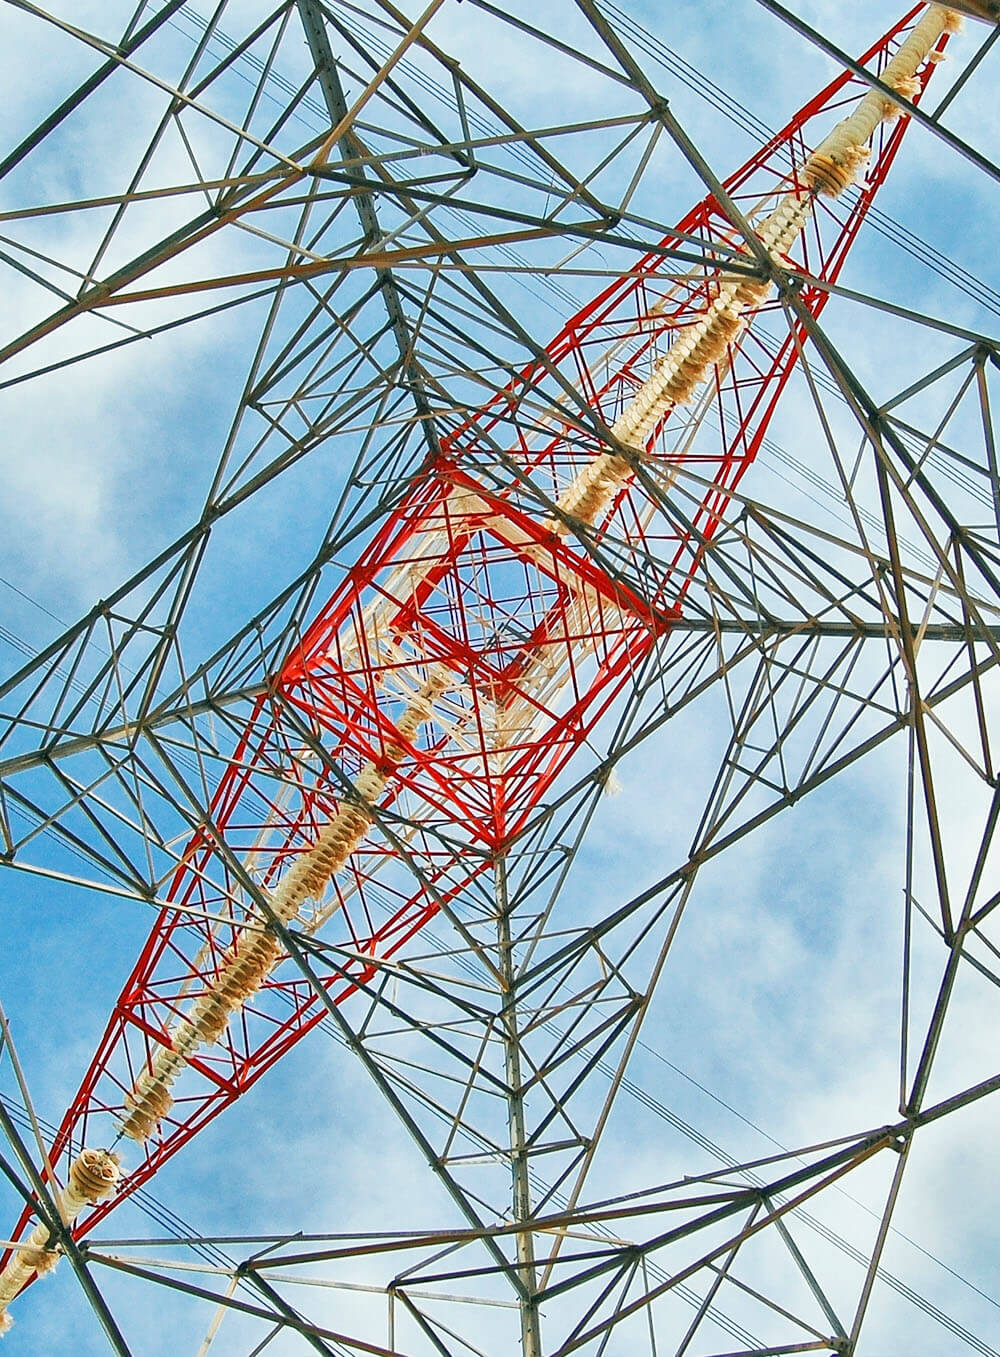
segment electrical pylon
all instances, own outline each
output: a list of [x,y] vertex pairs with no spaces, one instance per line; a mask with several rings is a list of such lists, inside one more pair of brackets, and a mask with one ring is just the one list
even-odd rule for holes
[[[989,697],[997,646],[995,526],[966,522],[934,483],[960,465],[973,501],[998,492],[988,390],[995,352],[981,336],[918,385],[921,395],[965,373],[931,436],[897,416],[915,390],[877,407],[818,322],[957,20],[951,9],[919,5],[813,99],[737,173],[719,181],[599,8],[579,7],[643,114],[618,117],[624,141],[592,174],[568,169],[439,50],[430,34],[441,0],[412,23],[386,5],[373,34],[311,0],[279,8],[206,75],[216,22],[206,25],[162,126],[72,298],[6,344],[4,358],[17,363],[89,314],[126,314],[224,289],[269,288],[269,312],[237,422],[198,525],[5,685],[5,840],[12,865],[59,873],[58,860],[33,858],[38,824],[158,914],[76,1098],[37,1164],[5,1111],[26,1202],[0,1277],[4,1305],[68,1253],[117,1351],[129,1349],[91,1274],[97,1264],[148,1271],[80,1240],[315,1027],[333,1029],[401,1119],[458,1211],[458,1224],[392,1239],[325,1240],[233,1266],[230,1293],[202,1292],[322,1351],[440,1351],[485,1340],[479,1318],[458,1338],[442,1321],[433,1293],[477,1280],[484,1303],[506,1295],[523,1353],[606,1351],[608,1340],[648,1346],[678,1296],[696,1313],[668,1342],[683,1352],[701,1325],[721,1328],[750,1352],[856,1351],[914,1131],[992,1091],[991,1076],[926,1105],[929,1078],[959,964],[988,969],[989,859],[997,803],[991,792],[959,909],[955,861],[939,811],[942,736],[990,788]],[[907,838],[907,939],[922,869],[934,883],[947,965],[925,1025],[904,970],[900,1110],[875,1127],[602,1202],[585,1197],[613,1108],[701,868],[899,731],[910,737],[913,802],[923,792],[926,868],[914,809]],[[631,898],[595,910],[568,891],[575,853],[620,760],[720,684],[730,700],[732,728],[685,862]],[[362,445],[334,523],[301,575],[214,653],[191,664],[179,641],[208,538],[221,518],[336,435]],[[310,98],[323,125],[305,145],[288,145],[286,118],[255,134],[255,100],[218,175],[191,153],[212,204],[98,277],[163,134],[237,58],[256,53],[263,88],[294,20],[312,65],[285,113]],[[624,257],[607,284],[544,348],[466,261],[470,251],[570,238]],[[782,393],[801,366],[850,512],[841,538],[748,500],[744,477],[773,433]],[[815,1199],[873,1161],[881,1166],[885,1211],[849,1312],[791,1233]],[[270,1281],[273,1271],[362,1258],[388,1267],[389,1339],[307,1318]],[[644,251],[628,200],[663,132],[708,189],[691,213]],[[508,207],[504,168],[481,161],[496,140],[532,157],[522,190],[562,194],[554,211]],[[518,227],[457,241],[437,223],[444,210],[484,211],[463,186],[497,179],[491,212]],[[219,274],[206,248],[221,231],[250,228],[282,261]],[[864,433],[863,456],[848,469],[810,352]],[[452,79],[451,129],[415,105],[406,82],[429,78],[422,60]],[[982,416],[981,453],[953,452],[942,432],[971,391]],[[121,68],[179,7],[167,5],[141,28],[134,19],[107,65]],[[352,45],[366,80],[350,103],[330,38]],[[617,158],[632,176],[614,208],[596,185]],[[37,149],[29,137],[3,166],[12,172]],[[110,657],[92,653],[97,622],[107,627]],[[435,261],[422,295],[408,270]],[[596,119],[550,135],[605,131]],[[481,365],[454,362],[461,343]]]

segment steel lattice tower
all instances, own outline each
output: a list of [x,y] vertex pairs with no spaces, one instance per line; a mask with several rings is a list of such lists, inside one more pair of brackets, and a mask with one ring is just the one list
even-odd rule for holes
[[[884,1292],[910,1305],[920,1333],[989,1355],[989,1342],[888,1267],[887,1253],[913,1147],[978,1114],[1000,1085],[995,1059],[955,1031],[988,1017],[998,971],[994,664],[1000,657],[1000,486],[994,420],[998,342],[899,295],[854,286],[851,249],[891,221],[874,204],[917,138],[994,190],[1000,171],[943,117],[975,92],[997,33],[990,5],[916,5],[856,60],[774,0],[746,6],[772,32],[833,57],[837,73],[735,171],[722,171],[646,70],[649,35],[614,5],[581,0],[552,16],[437,0],[416,16],[387,3],[219,3],[210,15],[174,0],[138,8],[100,36],[28,4],[11,6],[77,56],[83,74],[0,162],[7,263],[31,290],[2,337],[7,396],[183,331],[256,338],[236,414],[193,520],[116,591],[20,665],[1,687],[0,832],[10,879],[115,902],[71,980],[115,993],[105,1028],[84,1034],[51,1005],[44,1041],[97,1052],[61,1078],[69,1109],[50,1125],[27,1092],[40,1033],[3,1020],[5,1171],[13,1214],[0,1272],[0,1312],[27,1315],[78,1282],[115,1353],[143,1352],[128,1296],[200,1319],[192,1352],[451,1353],[866,1353],[864,1323]],[[683,1063],[686,1027],[709,1030],[720,977],[684,947],[699,922],[714,940],[756,842],[866,769],[896,786],[895,901],[878,907],[893,943],[891,1053],[861,1121],[842,1101],[792,1144],[729,1154],[650,1087],[650,1058]],[[400,1224],[364,1214],[373,1187],[329,1171],[347,1218],[190,1231],[149,1195],[154,1180],[183,1188],[205,1143],[225,1190],[239,1196],[258,1169],[301,1193],[288,1136],[316,1107],[329,1107],[331,1164],[390,1108],[439,1194],[433,1219],[400,1201]],[[137,87],[127,171],[80,161],[81,191],[57,201],[46,176]],[[476,66],[489,44],[552,66],[560,118],[527,114]],[[605,874],[619,776],[633,814],[652,806],[664,836],[633,882]],[[747,922],[760,945],[797,896],[793,871],[762,885]],[[647,1171],[623,1105],[630,1098],[677,1138]],[[828,1223],[849,1189],[874,1210],[863,1242]],[[976,17],[936,108],[927,90],[960,25],[959,8]],[[349,1103],[303,1061],[330,1036]],[[272,1119],[244,1113],[255,1097],[293,1066]],[[840,1028],[802,991],[810,1031],[834,1050]],[[850,863],[850,844],[825,842],[815,827],[833,877]],[[882,379],[864,340],[895,344]],[[562,322],[543,327],[537,289],[556,300]],[[860,852],[872,829],[856,813],[848,828]],[[834,894],[804,911],[824,929]],[[794,971],[767,959],[775,994]],[[696,205],[671,226],[680,185]],[[872,965],[860,930],[853,967]]]

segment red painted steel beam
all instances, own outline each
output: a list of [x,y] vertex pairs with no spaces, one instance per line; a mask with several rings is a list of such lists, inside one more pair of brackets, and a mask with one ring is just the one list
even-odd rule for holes
[[[578,541],[559,531],[523,487],[526,476],[554,501],[577,470],[608,448],[576,412],[540,435],[532,405],[566,404],[547,366],[535,361],[447,440],[444,453],[385,520],[258,701],[213,799],[210,824],[192,836],[167,891],[168,904],[158,917],[51,1149],[59,1177],[83,1144],[108,1144],[136,1080],[164,1045],[192,997],[210,985],[253,914],[238,873],[216,848],[215,832],[262,891],[270,892],[343,805],[344,786],[326,770],[334,766],[354,780],[369,766],[388,779],[377,809],[408,842],[421,879],[401,867],[399,847],[376,823],[331,885],[346,964],[325,982],[335,1003],[345,1000],[444,906],[471,888],[512,840],[678,614],[734,490],[753,461],[807,334],[796,324],[773,353],[755,335],[755,324],[779,303],[763,300],[710,378],[719,444],[670,452],[671,410],[646,439],[645,464],[652,472],[697,473],[706,483],[682,520],[633,480],[621,485],[593,528],[594,545],[613,538],[652,554],[660,573],[644,596],[624,579],[607,576]],[[572,318],[545,351],[549,365],[578,383],[587,405],[609,427],[640,386],[653,358],[704,316],[724,274],[703,269],[678,282],[666,276],[657,249]],[[173,1106],[125,1172],[119,1194],[80,1217],[74,1231],[83,1235],[239,1096],[324,1017],[324,1008],[291,966],[277,967],[216,1042],[191,1057],[176,1087]],[[796,188],[809,148],[867,87],[846,73],[832,82],[724,184],[745,213],[764,196]],[[905,132],[905,117],[877,131],[865,185],[848,201],[815,200],[813,217],[785,263],[825,283],[834,282]],[[709,195],[682,220],[677,231],[747,252],[739,232]],[[400,734],[401,712],[435,667],[450,684],[416,735]],[[920,5],[861,58],[881,71]],[[813,317],[820,316],[830,294],[806,280],[799,295]],[[553,697],[539,677],[547,663],[566,675],[566,685]],[[221,927],[176,911],[180,904],[231,920]],[[488,480],[478,468],[487,449],[500,449]],[[13,1237],[18,1239],[34,1217],[26,1210]],[[322,747],[323,762],[309,756],[310,741]]]

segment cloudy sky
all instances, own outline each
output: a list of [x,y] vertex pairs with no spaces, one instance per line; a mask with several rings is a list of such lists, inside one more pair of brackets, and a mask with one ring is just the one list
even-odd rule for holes
[[[905,736],[892,741],[701,869],[586,1190],[596,1200],[884,1124],[897,1117],[908,749]],[[48,366],[128,335],[110,320],[83,316],[6,364],[0,544],[0,658],[9,673],[178,537],[202,512],[267,313],[265,297],[50,372]],[[153,1195],[203,1236],[428,1229],[456,1224],[455,1209],[360,1067],[336,1041],[317,1031],[156,1177]],[[995,1110],[989,1098],[917,1137],[884,1258],[892,1280],[876,1286],[858,1357],[993,1352],[1000,1327],[1000,1271],[996,1258]],[[148,906],[38,875],[7,872],[2,1000],[40,1117],[59,1122],[153,918]],[[998,334],[995,249],[997,184],[924,129],[912,127],[877,205],[886,229],[864,228],[842,279],[846,286],[988,337]],[[754,152],[755,137],[688,84],[691,70],[773,129],[837,72],[834,63],[753,0],[628,4],[635,55],[711,166],[723,177]],[[560,919],[579,926],[665,876],[688,857],[731,730],[722,684],[619,764],[620,793],[602,798],[565,888]],[[186,654],[197,664],[308,564],[321,541],[364,430],[346,426],[219,525],[205,559],[186,625]],[[471,4],[444,3],[429,34],[527,128],[633,113],[638,100]],[[122,72],[3,182],[0,211],[123,192],[163,109],[164,91],[146,78]],[[825,531],[856,541],[808,383],[793,379],[743,493]],[[50,285],[73,293],[81,281],[52,259],[86,272],[109,218],[104,210],[5,223],[7,338],[24,330],[59,304]],[[825,314],[828,332],[879,405],[969,347],[963,338],[840,299]],[[795,1236],[841,1312],[850,1316],[870,1251],[893,1167],[880,1158],[811,1205]],[[15,145],[96,63],[94,49],[39,16],[5,5],[8,145]],[[521,326],[544,344],[626,255],[595,245],[560,276],[485,271],[522,261],[550,269],[575,243],[558,240],[473,257]],[[106,1295],[136,1354],[202,1352],[214,1307],[115,1276]],[[964,970],[937,1058],[931,1102],[995,1074],[996,987]],[[9,1351],[103,1353],[109,1347],[66,1264],[18,1305]],[[975,772],[944,737],[938,745],[942,814],[957,884],[967,876],[986,802]],[[665,136],[655,145],[630,207],[648,222],[674,223],[704,194],[697,177]],[[861,52],[900,15],[893,2],[853,6],[798,0],[789,7],[847,51]],[[180,182],[227,159],[231,131],[204,118],[191,145],[172,127],[156,152],[152,183]],[[1000,135],[993,52],[947,112],[952,133],[989,154]],[[274,246],[245,232],[227,232],[161,276],[165,281],[268,266]],[[289,1292],[307,1313],[385,1341],[385,1299],[351,1290]],[[159,81],[176,82],[193,53],[208,11],[184,6],[140,59]],[[951,409],[957,377],[906,406],[918,428],[942,421],[976,461],[984,439],[973,399]],[[122,262],[177,224],[181,207],[161,199],[128,214],[103,267]],[[939,938],[922,925],[912,937],[914,1033],[926,1026],[945,956]],[[586,55],[601,52],[592,28],[568,0],[513,9]],[[302,37],[292,30],[276,56],[259,123],[275,117],[307,66]],[[56,17],[117,41],[132,6],[81,2],[55,8]],[[970,22],[930,88],[933,107],[988,33]],[[512,1315],[456,1306],[456,1327],[487,1351]],[[610,130],[558,139],[559,153],[581,173],[613,145]],[[212,1354],[251,1352],[267,1330],[231,1314],[213,1339]],[[237,118],[255,72],[238,68],[206,100],[222,121]],[[226,6],[214,51],[251,30],[266,8],[249,0]],[[667,1301],[658,1319],[662,1351],[674,1351],[693,1312],[690,1298]],[[158,299],[106,314],[150,328],[194,309]],[[100,1231],[131,1240],[161,1232],[130,1201]],[[845,457],[862,439],[848,407],[831,394],[823,406]],[[316,100],[303,104],[279,144],[300,144],[325,131]],[[763,1242],[748,1275],[775,1280],[788,1259]],[[899,247],[897,222],[944,258],[944,271]],[[920,521],[899,523],[911,565],[928,559]],[[315,1277],[382,1286],[385,1275],[348,1265]],[[516,209],[532,194],[496,177],[490,202]],[[730,1352],[735,1339],[707,1326],[691,1352]],[[917,897],[931,891],[927,844],[920,838],[914,853]],[[755,1306],[738,1296],[727,1308],[754,1334]],[[243,423],[233,447],[248,452],[263,426]],[[442,211],[439,229],[467,235],[468,218]],[[609,171],[623,188],[636,161],[631,151]],[[267,1351],[303,1352],[303,1341],[285,1333]],[[975,725],[971,706],[954,713],[953,734]],[[801,1277],[788,1277],[789,1305],[804,1303]],[[490,163],[512,172],[525,165],[497,150]],[[444,67],[415,56],[416,70],[440,78]],[[292,301],[271,350],[298,316]],[[345,23],[364,24],[363,7],[343,9]],[[858,502],[877,507],[861,471]],[[30,861],[52,866],[42,837]],[[607,1082],[583,1100],[594,1115]],[[456,116],[423,90],[443,122]],[[365,285],[348,279],[341,305]]]

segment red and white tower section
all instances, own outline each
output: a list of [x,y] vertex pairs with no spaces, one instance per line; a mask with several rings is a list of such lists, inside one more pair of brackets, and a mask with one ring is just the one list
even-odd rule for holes
[[[209,825],[192,835],[161,910],[51,1149],[52,1195],[73,1235],[83,1235],[239,1096],[322,1018],[326,1009],[286,955],[283,932],[331,939],[344,962],[325,982],[332,1002],[344,1002],[443,907],[463,897],[522,830],[553,784],[679,617],[734,489],[753,462],[807,333],[801,320],[776,344],[756,337],[779,302],[776,282],[795,275],[799,305],[816,318],[900,146],[908,119],[881,91],[845,72],[723,186],[756,237],[755,250],[712,195],[701,201],[660,245],[568,322],[544,355],[457,430],[380,526],[260,697],[213,798]],[[947,7],[919,5],[862,58],[903,99],[918,101],[959,18]],[[0,1312],[60,1255],[60,1241],[26,1208],[0,1270]],[[663,248],[695,236],[720,263],[666,276]],[[553,400],[540,416],[530,394],[547,382]]]

